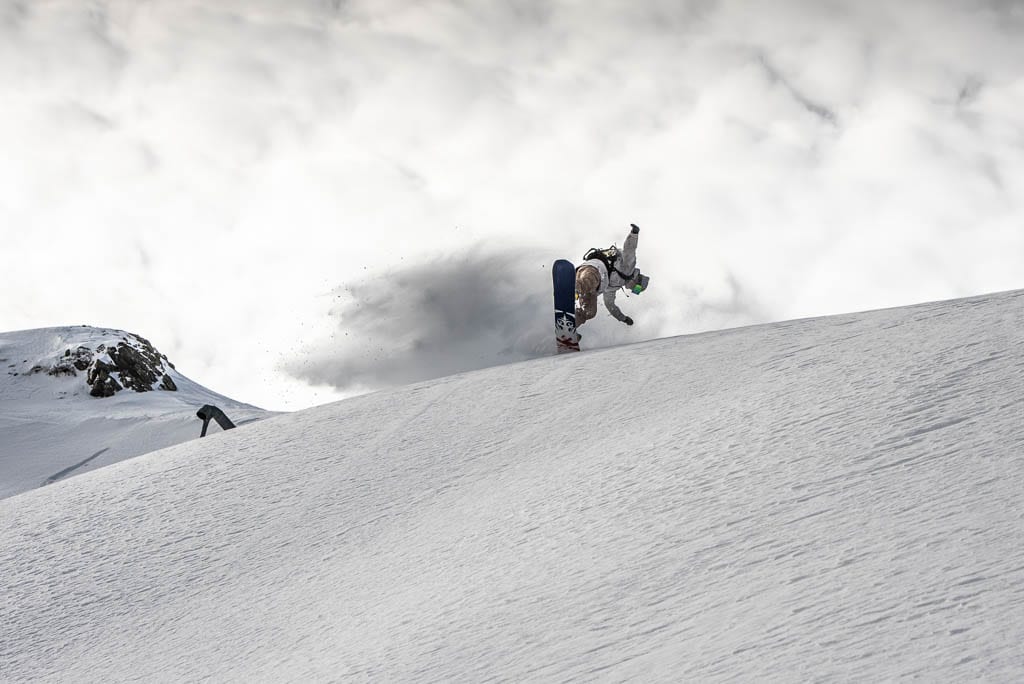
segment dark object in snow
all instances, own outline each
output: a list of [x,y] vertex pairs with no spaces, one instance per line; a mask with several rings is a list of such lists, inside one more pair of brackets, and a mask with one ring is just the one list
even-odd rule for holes
[[90,396],[103,398],[112,396],[123,389],[122,385],[113,377],[111,376],[111,372],[117,370],[116,366],[107,363],[99,359],[88,371],[87,382],[92,388],[90,392]]
[[173,392],[179,390],[167,371],[175,367],[165,356],[156,350],[147,339],[127,332],[119,341],[99,344],[94,350],[82,345],[72,348],[67,348],[49,364],[37,364],[24,374],[31,375],[44,372],[51,376],[77,376],[79,372],[85,372],[90,396],[102,398],[110,397],[127,388],[139,393],[157,390]]
[[198,417],[203,420],[203,424],[200,437],[205,437],[210,420],[215,419],[222,429],[226,430],[234,428],[235,426],[222,410],[213,405],[204,405],[197,413]]
[[122,383],[125,387],[138,392],[150,391],[154,385],[161,381],[164,374],[162,369],[161,356],[146,339],[134,335],[133,344],[123,341],[118,343],[116,347],[111,346],[106,350],[118,372]]
[[73,351],[66,351],[64,357],[50,370],[51,375],[62,373],[75,375],[74,369],[87,372],[87,382],[92,388],[90,394],[95,397],[109,397],[125,388],[138,392],[145,392],[154,390],[177,391],[176,385],[166,371],[167,367],[174,368],[166,356],[158,352],[148,340],[137,335],[129,334],[116,344],[100,344],[94,352],[82,346]]

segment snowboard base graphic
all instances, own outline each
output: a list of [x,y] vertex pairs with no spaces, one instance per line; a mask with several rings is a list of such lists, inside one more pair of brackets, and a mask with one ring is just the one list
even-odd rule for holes
[[555,333],[557,352],[562,353],[580,351],[579,342],[579,336],[576,330],[575,313],[575,266],[567,260],[561,259],[554,262],[552,272],[554,299]]

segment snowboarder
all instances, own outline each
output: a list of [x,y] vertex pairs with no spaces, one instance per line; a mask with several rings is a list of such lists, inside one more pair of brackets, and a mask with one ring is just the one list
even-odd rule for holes
[[603,294],[605,306],[613,317],[627,325],[633,325],[633,319],[623,313],[615,301],[618,290],[625,287],[635,294],[641,294],[647,287],[650,278],[642,274],[636,266],[636,252],[639,229],[635,224],[631,224],[631,231],[628,235],[621,250],[615,246],[605,249],[591,249],[584,256],[584,262],[576,268],[576,297],[575,324],[577,328],[597,315],[597,295]]

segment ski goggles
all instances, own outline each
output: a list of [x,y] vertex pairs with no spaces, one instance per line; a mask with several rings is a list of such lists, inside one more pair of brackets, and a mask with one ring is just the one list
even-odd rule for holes
[[636,283],[632,286],[631,291],[635,294],[639,295],[640,294],[647,289],[649,282],[650,278],[647,276],[642,274],[639,275]]

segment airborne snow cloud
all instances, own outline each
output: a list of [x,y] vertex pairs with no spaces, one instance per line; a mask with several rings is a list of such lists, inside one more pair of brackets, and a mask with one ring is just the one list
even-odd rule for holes
[[337,289],[330,314],[337,326],[329,338],[304,350],[286,368],[297,377],[318,385],[331,385],[342,392],[402,384],[549,354],[552,323],[549,282],[542,256],[524,251],[488,253],[478,249],[372,275]]
[[[552,353],[553,320],[549,262],[540,248],[496,249],[479,245],[447,255],[419,260],[378,273],[369,273],[335,290],[329,315],[334,324],[331,333],[301,349],[283,368],[295,378],[348,393],[399,385],[496,365],[546,356]],[[672,311],[712,328],[735,322],[749,323],[770,320],[753,296],[729,273],[718,286],[697,290],[664,291],[653,287],[640,300],[623,291],[617,303],[637,321],[630,329],[608,317],[603,303],[599,303],[599,317],[580,328],[590,349],[660,336],[666,329],[661,312]],[[643,251],[639,249],[641,266],[645,263]]]
[[[84,322],[140,331],[206,386],[270,408],[295,408],[322,399],[284,370],[270,370],[337,333],[338,316],[328,312],[335,286],[361,287],[353,273],[397,273],[424,253],[466,256],[477,243],[537,245],[546,262],[619,239],[630,220],[644,227],[641,262],[654,278],[645,327],[627,338],[890,305],[1019,287],[1024,259],[1024,154],[1024,6],[992,1],[890,3],[789,0],[768,5],[735,0],[470,3],[381,1],[199,2],[105,0],[77,3],[0,1],[0,243],[7,258],[1,279],[0,331]],[[341,348],[308,361],[325,369],[347,367]],[[429,325],[409,339],[433,337],[428,319],[407,315],[406,322]],[[504,342],[521,352],[519,329]],[[425,355],[429,373],[445,364]],[[420,375],[406,355],[407,377]],[[495,329],[489,320],[465,331]],[[534,261],[514,270],[532,274]]]

